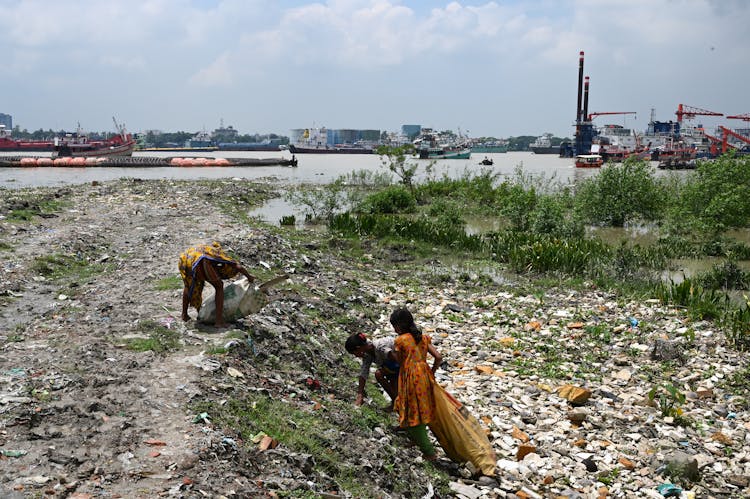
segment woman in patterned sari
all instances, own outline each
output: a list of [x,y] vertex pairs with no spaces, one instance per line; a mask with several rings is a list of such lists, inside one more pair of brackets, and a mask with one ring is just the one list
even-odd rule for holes
[[251,282],[255,279],[241,264],[227,255],[222,249],[218,242],[214,242],[210,245],[200,245],[189,248],[179,256],[179,269],[184,285],[182,304],[182,320],[189,321],[188,308],[191,304],[199,312],[201,307],[204,282],[209,282],[215,289],[216,316],[215,327],[222,327],[226,325],[223,320],[223,308],[224,296],[222,279],[229,279],[241,273]]
[[[397,398],[395,404],[395,409],[399,415],[399,426],[406,429],[408,435],[422,451],[424,459],[431,461],[436,459],[435,449],[428,436],[426,428],[433,420],[435,413],[435,401],[433,393],[434,375],[443,358],[432,344],[430,336],[424,335],[415,323],[412,315],[406,308],[399,308],[390,315],[390,322],[398,335],[394,343],[394,349],[400,366]],[[427,353],[435,357],[431,369],[427,362]]]

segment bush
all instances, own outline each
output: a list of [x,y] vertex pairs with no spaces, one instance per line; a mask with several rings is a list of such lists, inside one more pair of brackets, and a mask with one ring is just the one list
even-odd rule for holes
[[640,219],[645,220],[657,220],[660,216],[660,207],[662,192],[654,177],[653,170],[647,162],[633,158],[629,158],[621,163],[609,163],[602,168],[598,175],[584,180],[579,187],[576,198],[576,206],[586,221],[593,224],[623,227],[626,223]]
[[731,153],[712,161],[703,161],[699,163],[694,176],[688,180],[682,192],[680,204],[683,213],[694,219],[704,227],[717,233],[727,228],[738,228],[747,227],[750,223],[750,198],[747,194],[750,190],[750,157],[736,157]]
[[406,188],[402,186],[392,186],[370,195],[365,198],[359,210],[366,213],[380,213],[384,214],[403,213],[413,212],[416,207],[416,201],[413,194]]
[[543,195],[538,198],[534,209],[529,216],[529,221],[530,229],[533,233],[540,234],[546,234],[558,237],[573,237],[575,238],[584,236],[584,226],[575,214],[568,214],[564,201],[561,196]]

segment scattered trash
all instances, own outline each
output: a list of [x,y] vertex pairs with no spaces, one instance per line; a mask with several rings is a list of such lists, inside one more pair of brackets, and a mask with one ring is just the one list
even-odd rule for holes
[[147,445],[158,446],[167,446],[166,442],[154,439],[149,439],[144,441]]
[[159,321],[161,325],[167,328],[167,329],[171,329],[175,321],[174,317],[169,317],[163,318]]
[[321,385],[319,381],[316,379],[309,377],[308,377],[305,382],[308,388],[315,390],[320,389]]
[[639,324],[639,322],[636,318],[630,317],[629,320],[631,328],[637,328]]
[[669,483],[664,483],[656,487],[658,491],[662,496],[667,497],[679,497],[682,493],[682,488],[673,484]]
[[195,416],[192,421],[194,423],[210,423],[210,421],[208,413],[204,412]]
[[23,450],[12,450],[0,449],[0,455],[7,457],[21,457],[27,454],[27,451]]
[[227,370],[227,374],[232,377],[235,378],[244,378],[244,374],[238,370],[232,367],[228,367]]
[[259,450],[264,451],[268,449],[272,449],[278,446],[278,441],[272,437],[265,435],[261,440],[258,446]]

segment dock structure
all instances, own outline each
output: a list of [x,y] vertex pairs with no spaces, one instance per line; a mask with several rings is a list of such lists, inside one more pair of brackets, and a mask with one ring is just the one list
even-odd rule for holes
[[141,157],[119,156],[97,157],[61,157],[57,158],[28,156],[9,156],[0,158],[0,167],[122,167],[224,167],[248,167],[271,166],[286,166],[295,167],[299,164],[295,156],[290,159],[281,157],[275,158],[221,158],[199,157]]

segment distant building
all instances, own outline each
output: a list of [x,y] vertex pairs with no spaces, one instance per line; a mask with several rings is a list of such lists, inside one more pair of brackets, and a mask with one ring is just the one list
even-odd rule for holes
[[412,140],[418,136],[421,133],[422,127],[421,125],[402,125],[401,130],[401,134]]
[[329,129],[323,127],[319,128],[292,129],[290,135],[290,143],[295,144],[303,144],[311,146],[333,146],[345,144],[348,145],[364,143],[371,144],[378,144],[381,138],[381,134],[380,130],[370,129]]
[[13,126],[12,121],[12,116],[8,114],[0,113],[0,125],[5,125],[5,127],[8,131],[12,130]]

